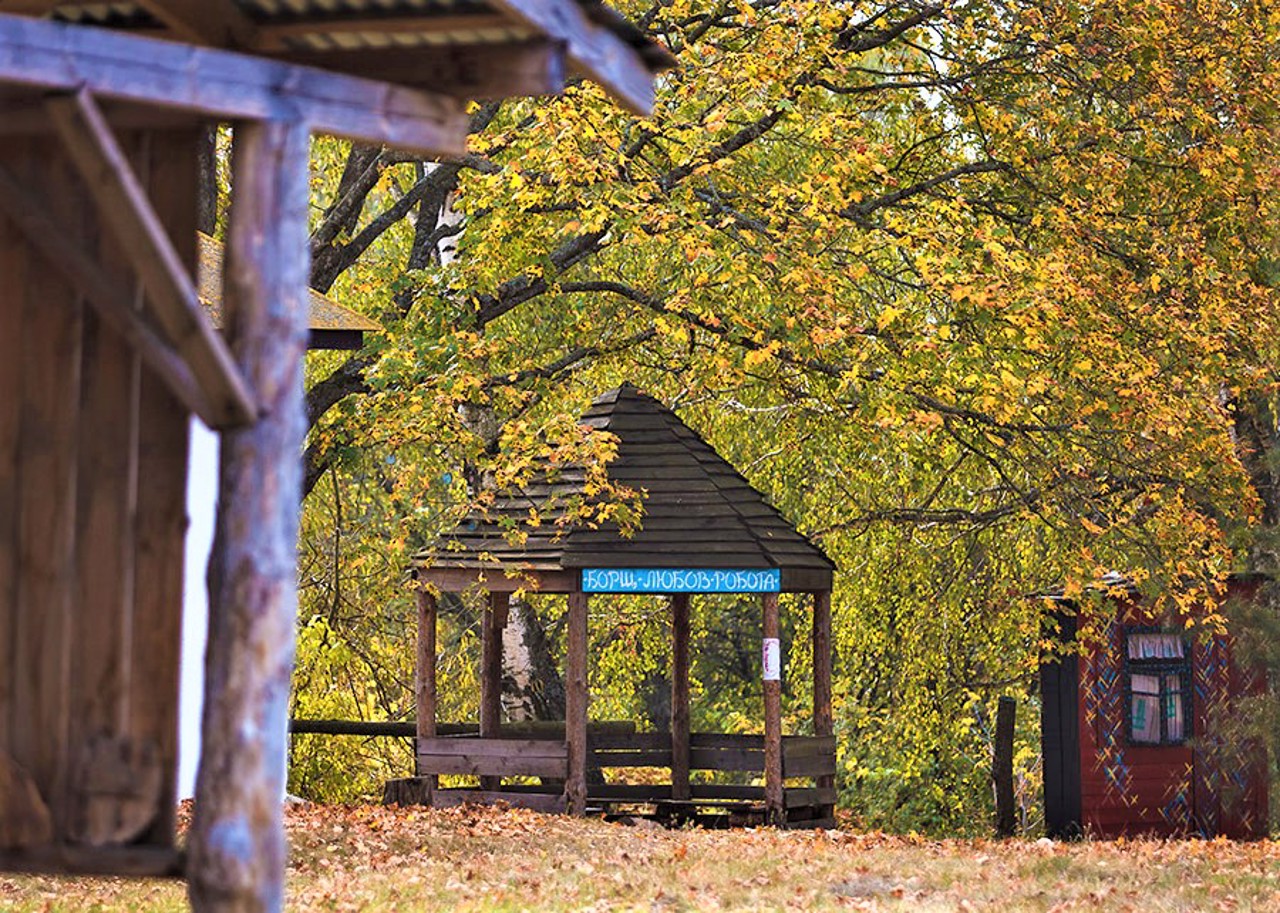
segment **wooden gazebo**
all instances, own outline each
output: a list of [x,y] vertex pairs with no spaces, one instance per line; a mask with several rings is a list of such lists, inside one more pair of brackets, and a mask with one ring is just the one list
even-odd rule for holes
[[[304,432],[302,356],[307,344],[309,138],[319,132],[439,157],[464,153],[468,99],[560,92],[570,74],[596,80],[627,107],[645,113],[652,103],[652,76],[670,57],[598,0],[128,0],[113,3],[0,0],[0,869],[189,875],[191,901],[200,909],[271,910],[283,904],[284,844],[280,805],[296,608],[296,541]],[[174,797],[188,421],[192,412],[222,433],[218,520],[209,573],[210,607],[202,749],[187,867],[174,845]],[[208,125],[232,123],[232,184],[222,294],[225,328],[218,333],[202,310],[196,277],[199,150]]]
[[[548,521],[529,529],[517,546],[508,539],[511,520],[582,495],[583,472],[562,468],[519,490],[506,491],[484,512],[471,516],[439,545],[413,561],[419,604],[417,723],[417,779],[393,784],[388,795],[439,804],[498,801],[577,813],[617,803],[643,803],[679,820],[716,808],[736,818],[793,826],[832,825],[836,744],[832,735],[830,597],[834,565],[673,412],[629,385],[598,398],[581,421],[618,437],[618,452],[608,471],[611,479],[644,492],[642,528],[629,538],[610,525],[561,527]],[[673,649],[671,732],[649,733],[588,726],[587,625],[589,596],[614,593],[667,595],[670,599]],[[759,593],[762,605],[763,735],[690,733],[690,597],[702,593]],[[505,732],[500,720],[501,636],[510,594],[517,590],[568,595],[565,727],[549,735],[526,728]],[[489,597],[483,625],[480,718],[477,736],[440,736],[436,728],[436,634],[438,593],[485,590]],[[813,735],[782,735],[779,592],[813,594]],[[668,784],[633,785],[588,781],[587,770],[624,767],[670,768]],[[690,770],[763,772],[764,787],[691,782]],[[439,775],[478,775],[480,788],[440,789]],[[543,778],[550,786],[502,783],[509,778]]]

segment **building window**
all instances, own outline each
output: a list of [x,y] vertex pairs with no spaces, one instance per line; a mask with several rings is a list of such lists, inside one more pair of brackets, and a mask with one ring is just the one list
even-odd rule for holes
[[1130,741],[1134,744],[1161,745],[1183,745],[1191,736],[1190,652],[1182,635],[1143,629],[1132,629],[1126,632],[1125,678]]

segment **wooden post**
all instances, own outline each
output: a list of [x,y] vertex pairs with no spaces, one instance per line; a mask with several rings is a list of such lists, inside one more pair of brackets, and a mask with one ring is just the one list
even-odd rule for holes
[[763,612],[764,663],[763,678],[764,713],[765,717],[764,756],[766,823],[779,826],[785,822],[783,787],[781,741],[781,697],[779,596],[774,593],[765,593],[762,598]]
[[690,769],[690,594],[671,595],[673,656],[672,663],[671,746],[672,754],[672,799],[687,800],[691,796],[689,779]]
[[996,834],[1000,837],[1012,837],[1016,829],[1015,800],[1013,768],[1013,757],[1016,711],[1016,700],[1010,696],[1000,696],[998,703],[993,764],[993,778],[995,790],[996,814]]
[[[813,686],[813,710],[814,732],[815,736],[831,736],[833,732],[832,691],[832,669],[833,655],[831,625],[831,591],[822,591],[813,594],[812,664],[814,677]],[[816,778],[816,785],[819,789],[835,787],[835,777],[828,775]],[[834,805],[823,805],[821,817],[831,817],[834,813]]]
[[[503,655],[502,633],[505,626],[510,593],[490,593],[483,615],[482,628],[481,693],[479,717],[479,733],[482,738],[499,738],[501,722],[501,686]],[[488,791],[500,789],[501,777],[481,777],[481,789]]]
[[296,547],[301,488],[301,459],[305,430],[302,365],[308,334],[308,132],[302,124],[275,122],[236,124],[233,142],[232,192],[224,285],[225,323],[235,358],[265,411],[254,424],[223,434],[215,540],[208,571],[210,631],[207,650],[202,750],[189,848],[189,896],[195,911],[277,911],[283,907],[286,850],[282,821],[289,693],[296,617]]
[[569,595],[567,654],[565,668],[566,717],[566,745],[568,757],[568,776],[564,790],[569,814],[581,816],[586,810],[587,711],[588,707],[587,666],[588,614],[588,597],[586,593],[576,592]]
[[[437,733],[437,632],[438,607],[436,596],[420,582],[417,592],[418,624],[417,639],[416,722],[416,739],[434,738]],[[427,774],[424,793],[426,804],[430,805],[439,779],[433,774]],[[414,754],[415,774],[423,776],[422,771],[418,770],[418,745],[415,739]]]

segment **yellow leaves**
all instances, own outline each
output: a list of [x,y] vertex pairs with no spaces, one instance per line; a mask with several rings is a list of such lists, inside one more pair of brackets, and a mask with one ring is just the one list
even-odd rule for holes
[[882,332],[891,326],[903,313],[899,308],[890,305],[882,309],[876,317],[875,323],[877,330]]
[[775,340],[759,348],[750,349],[743,355],[743,363],[749,369],[757,368],[772,361],[776,356],[781,347],[779,342]]

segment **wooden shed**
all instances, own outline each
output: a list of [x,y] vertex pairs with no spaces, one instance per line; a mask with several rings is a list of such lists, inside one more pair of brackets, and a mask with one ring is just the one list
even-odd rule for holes
[[[279,909],[283,900],[284,845],[280,806],[296,604],[295,558],[304,422],[301,361],[307,342],[309,136],[326,133],[442,157],[464,152],[468,98],[559,92],[570,74],[593,78],[634,111],[650,108],[653,75],[670,57],[597,0],[289,0],[143,0],[107,3],[0,1],[0,544],[0,869],[175,874],[185,866],[174,846],[174,783],[188,420],[191,412],[222,433],[219,509],[210,576],[210,624],[201,764],[189,847],[192,902],[200,909]],[[233,124],[231,204],[223,276],[224,333],[216,331],[201,309],[196,275],[198,150],[208,124]]]
[[[835,741],[832,733],[830,595],[834,565],[713,449],[668,409],[630,385],[598,397],[581,422],[618,437],[617,457],[607,468],[611,479],[645,492],[641,529],[628,538],[614,525],[562,527],[553,522],[557,504],[583,496],[584,472],[571,466],[547,473],[525,487],[502,492],[491,507],[470,517],[441,543],[413,561],[419,601],[417,728],[417,779],[392,783],[388,796],[438,804],[497,800],[578,814],[617,803],[646,803],[667,817],[690,818],[715,809],[741,820],[810,827],[833,826]],[[587,639],[590,596],[619,593],[666,596],[671,610],[672,708],[670,732],[649,733],[588,726]],[[754,593],[761,598],[763,735],[690,732],[690,598],[705,593]],[[518,589],[568,596],[565,729],[532,739],[529,730],[505,733],[500,720],[501,636],[510,593]],[[475,735],[441,735],[436,730],[436,650],[437,594],[475,588],[489,592],[483,625],[479,732]],[[811,594],[814,718],[810,735],[782,734],[779,593]],[[619,784],[585,776],[588,768],[669,767],[670,782],[644,785]],[[735,771],[763,775],[763,787],[691,781],[690,771]],[[508,536],[513,522],[533,508],[545,518],[515,545]],[[480,776],[479,787],[440,789],[439,775]],[[547,777],[548,787],[510,783]]]
[[[1041,664],[1042,744],[1047,833],[1055,837],[1092,836],[1106,838],[1131,835],[1261,837],[1268,833],[1268,772],[1263,746],[1230,729],[1241,698],[1259,693],[1265,684],[1262,674],[1237,662],[1230,636],[1195,636],[1182,624],[1167,622],[1145,606],[1118,575],[1108,589],[1128,594],[1106,599],[1113,609],[1096,638],[1077,640],[1078,618],[1072,605],[1058,598],[1061,610],[1052,616],[1058,639],[1079,649]],[[1229,595],[1247,599],[1257,589],[1257,579],[1235,578],[1229,583]]]

